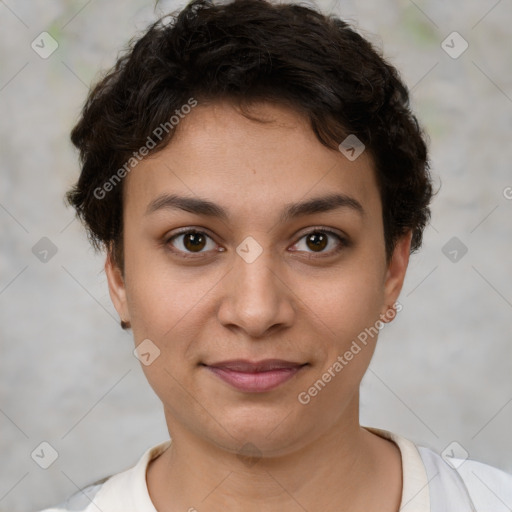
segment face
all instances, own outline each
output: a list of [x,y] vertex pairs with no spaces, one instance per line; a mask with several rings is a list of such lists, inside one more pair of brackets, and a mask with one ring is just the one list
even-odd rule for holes
[[165,149],[135,166],[124,183],[124,275],[108,257],[106,267],[112,299],[122,319],[131,323],[135,341],[145,355],[143,369],[150,384],[163,403],[169,430],[173,439],[183,433],[235,453],[246,443],[254,444],[262,453],[278,455],[296,450],[334,429],[358,427],[358,387],[371,359],[377,337],[360,335],[375,327],[398,298],[408,261],[410,234],[399,241],[390,262],[386,262],[381,203],[371,159],[366,151],[354,161],[320,144],[304,118],[286,107],[259,103],[253,112],[269,122],[261,123],[242,116],[234,105],[221,102],[209,105],[199,105],[182,120],[173,140]]

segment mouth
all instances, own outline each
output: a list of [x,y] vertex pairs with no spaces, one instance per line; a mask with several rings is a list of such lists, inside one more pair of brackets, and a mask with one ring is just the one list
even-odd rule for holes
[[307,363],[300,363],[276,359],[268,359],[254,362],[246,360],[236,360],[224,361],[208,365],[206,364],[200,364],[218,377],[236,389],[243,392],[260,393],[272,390],[283,384],[289,380],[301,370],[309,364]]

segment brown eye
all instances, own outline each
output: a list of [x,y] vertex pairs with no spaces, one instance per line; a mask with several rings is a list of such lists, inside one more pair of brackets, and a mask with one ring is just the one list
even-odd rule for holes
[[349,246],[348,240],[332,231],[324,229],[316,229],[305,234],[299,240],[293,247],[293,252],[305,252],[309,254],[316,253],[320,256],[327,256],[335,254],[345,248]]
[[316,252],[322,251],[326,247],[328,242],[328,238],[325,233],[319,232],[314,232],[306,236],[306,243],[309,248]]
[[187,250],[194,252],[197,250],[199,251],[204,248],[206,241],[205,237],[200,233],[188,233],[184,235],[183,244]]
[[203,249],[214,249],[216,245],[211,238],[204,232],[192,230],[188,230],[175,235],[168,239],[167,244],[171,245],[174,252],[188,254],[199,254],[206,251]]

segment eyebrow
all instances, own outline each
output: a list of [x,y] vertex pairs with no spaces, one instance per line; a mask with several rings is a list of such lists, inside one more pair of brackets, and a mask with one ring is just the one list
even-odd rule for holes
[[[281,213],[280,218],[280,222],[285,222],[298,217],[311,214],[331,211],[340,208],[348,209],[357,213],[361,216],[365,216],[365,210],[359,201],[354,198],[344,194],[332,194],[314,198],[302,202],[286,204]],[[145,216],[161,210],[174,210],[178,209],[199,215],[218,218],[225,221],[229,220],[229,215],[225,209],[219,205],[215,203],[205,199],[193,197],[181,196],[174,194],[164,194],[151,201],[147,207]]]

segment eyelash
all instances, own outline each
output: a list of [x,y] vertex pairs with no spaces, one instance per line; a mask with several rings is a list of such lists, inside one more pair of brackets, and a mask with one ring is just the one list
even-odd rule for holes
[[[335,255],[345,248],[350,246],[349,240],[335,232],[325,228],[320,227],[316,227],[301,235],[301,237],[292,245],[297,245],[301,240],[310,235],[319,233],[329,235],[337,239],[338,245],[335,249],[328,252],[319,252],[321,253],[307,252],[311,255],[306,258],[318,258]],[[206,253],[203,252],[193,253],[187,252],[174,248],[171,243],[172,241],[180,236],[190,234],[199,234],[207,237],[212,240],[214,239],[203,230],[187,228],[182,231],[180,231],[165,239],[164,244],[171,251],[178,256],[187,259],[197,258]],[[297,253],[302,251],[293,251]]]

